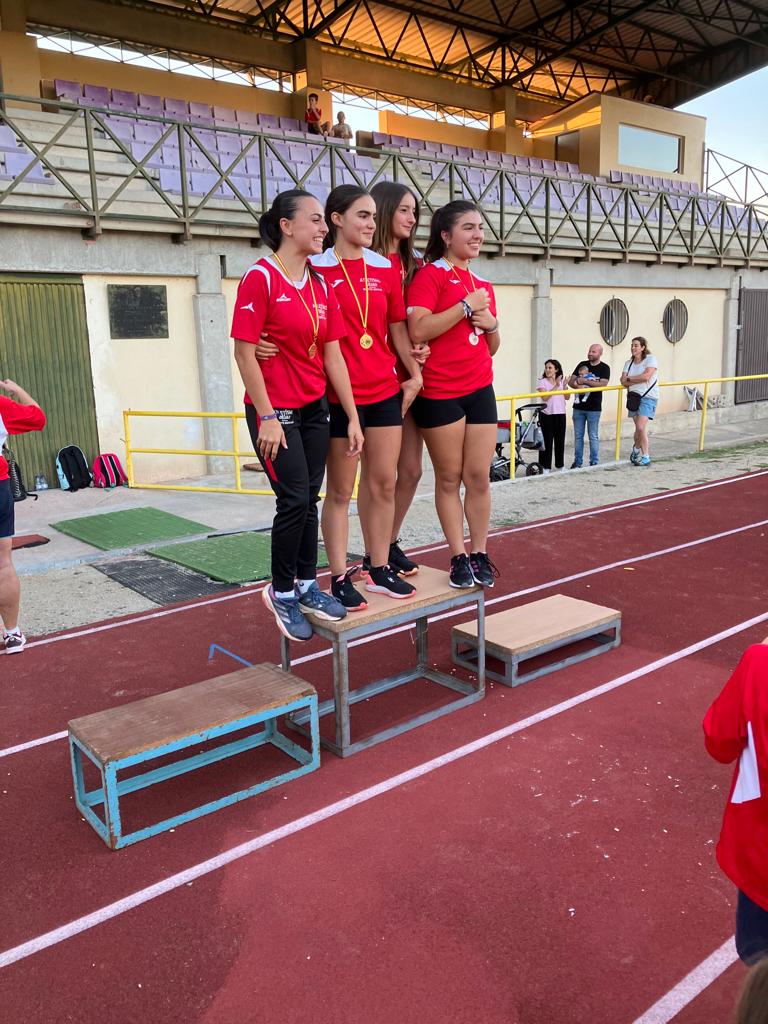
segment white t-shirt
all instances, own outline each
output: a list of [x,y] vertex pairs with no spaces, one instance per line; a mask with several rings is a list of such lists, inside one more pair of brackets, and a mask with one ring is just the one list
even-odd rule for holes
[[627,391],[637,393],[650,399],[658,400],[659,396],[658,377],[658,362],[654,355],[648,354],[640,363],[636,363],[631,359],[624,365],[623,372],[633,377],[640,375],[649,368],[654,368],[654,375],[645,382],[630,385]]

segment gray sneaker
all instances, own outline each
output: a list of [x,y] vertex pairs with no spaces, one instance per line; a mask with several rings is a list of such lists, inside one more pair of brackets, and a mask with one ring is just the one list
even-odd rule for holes
[[315,581],[306,592],[298,595],[298,603],[303,612],[313,614],[318,618],[333,621],[339,621],[346,617],[347,611],[343,604],[328,593],[321,591]]
[[312,625],[305,617],[300,608],[298,599],[278,599],[274,593],[273,586],[270,584],[262,590],[262,599],[265,605],[274,615],[277,626],[281,633],[289,639],[301,642],[311,640],[313,633]]

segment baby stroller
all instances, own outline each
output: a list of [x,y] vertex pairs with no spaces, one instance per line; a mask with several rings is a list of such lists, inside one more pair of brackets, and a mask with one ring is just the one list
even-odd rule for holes
[[[541,471],[538,461],[526,462],[523,454],[527,451],[539,452],[544,449],[544,440],[539,421],[540,413],[543,407],[542,403],[531,403],[516,408],[514,458],[514,474],[511,470],[512,461],[511,444],[511,428],[510,421],[499,421],[497,428],[497,442],[490,470],[490,482],[506,480],[515,475],[519,467],[524,466],[526,476],[538,475]],[[510,445],[510,453],[508,457],[504,454],[504,445]]]

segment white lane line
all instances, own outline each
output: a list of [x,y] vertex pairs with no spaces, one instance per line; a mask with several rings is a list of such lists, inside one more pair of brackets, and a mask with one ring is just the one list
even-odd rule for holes
[[374,799],[533,726],[554,717],[687,657],[768,620],[768,611],[614,679],[461,746],[270,831],[127,896],[102,908],[0,953],[0,968],[11,965],[125,913],[255,852]]
[[671,1021],[734,963],[738,960],[733,936],[731,937],[680,981],[677,985],[651,1007],[640,1017],[635,1020],[634,1024],[667,1024]]
[[[163,617],[174,615],[231,600],[236,600],[252,595],[258,584],[247,587],[237,592],[188,604],[178,607],[140,614],[122,619],[117,622],[111,622],[29,642],[26,646],[27,650],[40,646],[56,643]],[[627,503],[618,503],[597,509],[569,515],[536,523],[494,531],[491,536],[501,536],[523,530],[537,529],[589,516],[595,516],[629,507],[659,500],[665,500],[707,489],[735,484],[768,475],[768,470],[764,470],[726,480],[701,485]],[[424,553],[445,548],[446,543],[433,547],[420,549],[412,553]]]
[[[614,569],[667,555],[768,525],[768,519],[652,552],[614,562],[503,595],[485,601],[486,608],[508,601],[572,582]],[[66,737],[66,733],[59,732],[38,739],[0,750],[0,759],[18,752]],[[413,628],[412,623],[389,629],[349,642],[349,648],[370,643],[380,639],[406,632]],[[331,647],[291,660],[292,667],[327,657],[332,653]],[[428,621],[433,622],[470,613],[462,608],[431,617]]]

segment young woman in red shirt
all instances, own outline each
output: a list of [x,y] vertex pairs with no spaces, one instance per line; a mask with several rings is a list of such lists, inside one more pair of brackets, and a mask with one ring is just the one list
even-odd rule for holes
[[[365,439],[361,471],[366,497],[360,519],[371,563],[365,587],[369,591],[403,600],[416,590],[388,564],[394,514],[395,479],[402,432],[402,411],[406,411],[422,385],[420,368],[412,357],[400,280],[387,259],[371,251],[376,212],[375,201],[364,188],[344,184],[331,191],[324,211],[329,230],[322,256],[312,256],[312,266],[321,273],[339,303],[345,324],[342,351],[348,367],[354,398]],[[327,465],[326,495],[322,513],[322,530],[332,572],[332,593],[349,611],[367,607],[364,596],[352,586],[351,577],[358,567],[346,570],[349,506],[355,482],[356,465],[344,455],[348,413],[333,390],[329,389],[331,439]],[[396,351],[410,376],[401,384],[396,376]]]
[[[423,261],[420,254],[414,250],[412,240],[419,223],[420,210],[417,199],[407,186],[392,182],[380,182],[370,190],[376,205],[376,228],[372,244],[373,250],[388,258],[400,281],[404,293],[414,274]],[[408,409],[403,415],[402,441],[397,466],[394,519],[389,555],[389,566],[403,576],[415,575],[420,567],[400,549],[399,536],[403,522],[412,502],[422,475],[423,439],[411,413]],[[429,353],[428,346],[424,345],[412,350],[413,358],[422,366]],[[397,371],[401,383],[408,379],[410,375],[398,358]],[[363,487],[358,493],[358,508],[364,511],[367,495]],[[366,554],[363,564],[363,574],[367,573],[370,563],[370,556]]]
[[[470,268],[470,261],[478,256],[484,238],[482,214],[474,204],[463,200],[451,202],[433,215],[424,266],[417,271],[407,292],[409,331],[414,343],[429,343],[432,349],[423,369],[423,392],[413,403],[412,414],[424,437],[435,471],[435,499],[438,515],[451,552],[450,585],[464,589],[476,584],[491,588],[498,573],[486,551],[490,512],[489,470],[496,442],[497,418],[492,361],[500,343],[493,287]],[[470,554],[467,558],[464,539],[464,515],[470,532]],[[463,507],[460,492],[462,483],[465,489]]]
[[[364,441],[339,340],[345,329],[333,291],[308,265],[309,256],[319,253],[328,231],[320,203],[310,193],[297,189],[280,193],[259,222],[260,236],[273,253],[260,259],[245,273],[238,288],[232,327],[236,361],[246,389],[245,402],[246,421],[256,451],[277,498],[272,534],[272,582],[261,592],[264,603],[273,612],[279,630],[292,640],[310,640],[313,631],[304,611],[329,620],[343,619],[347,612],[339,602],[319,589],[316,582],[318,535],[317,503],[325,469],[329,435],[326,390],[329,380],[347,417],[340,457],[354,467]],[[259,362],[255,350],[264,332],[278,351],[272,358]]]

